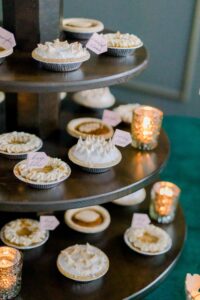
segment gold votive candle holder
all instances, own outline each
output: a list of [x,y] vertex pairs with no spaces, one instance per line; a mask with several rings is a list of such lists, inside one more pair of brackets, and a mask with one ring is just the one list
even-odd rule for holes
[[21,289],[21,285],[22,271],[23,260],[22,255],[20,251],[11,247],[2,246],[1,248],[0,246],[0,299],[4,300],[11,299],[17,296],[19,293]]
[[137,148],[141,150],[151,150],[155,149],[158,143],[158,139],[160,134],[161,126],[162,126],[163,112],[160,110],[156,108],[148,106],[138,106],[140,107],[136,108],[133,112],[131,128],[132,138],[132,144],[134,148]]
[[161,181],[154,184],[151,190],[151,194],[150,211],[149,210],[150,217],[160,223],[169,223],[173,221],[175,217],[176,211],[177,206],[181,190],[178,186],[170,182],[165,181]]

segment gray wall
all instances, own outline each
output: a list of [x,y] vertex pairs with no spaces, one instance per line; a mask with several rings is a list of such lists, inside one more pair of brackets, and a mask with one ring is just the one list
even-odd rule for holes
[[65,11],[64,15],[67,17],[87,17],[96,18],[102,20],[106,27],[125,32],[131,32],[140,36],[149,50],[150,56],[150,60],[148,68],[140,77],[131,81],[122,87],[113,89],[118,94],[121,101],[132,102],[136,101],[161,107],[166,113],[175,114],[183,114],[196,116],[200,116],[200,96],[198,95],[200,84],[199,76],[200,72],[200,45],[199,41],[200,29],[200,0],[134,0],[101,0],[97,1],[91,0],[77,0],[73,1],[67,0],[65,3]]

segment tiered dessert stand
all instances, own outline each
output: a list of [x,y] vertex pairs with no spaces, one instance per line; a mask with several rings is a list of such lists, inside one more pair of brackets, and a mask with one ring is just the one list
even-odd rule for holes
[[[1,212],[0,225],[21,216],[33,216],[33,213],[50,213],[54,212],[61,222],[60,226],[52,232],[49,240],[45,245],[35,250],[30,250],[24,254],[25,259],[22,290],[18,299],[28,300],[43,299],[53,300],[76,299],[119,299],[137,299],[142,297],[161,282],[172,268],[177,260],[183,247],[185,236],[185,222],[180,206],[175,220],[172,224],[163,226],[171,236],[173,241],[172,249],[166,254],[155,257],[146,257],[133,252],[123,243],[123,233],[130,225],[133,211],[148,212],[148,198],[143,204],[133,207],[123,208],[110,204],[105,204],[111,215],[112,222],[110,226],[104,233],[92,235],[81,234],[73,231],[63,224],[63,214],[55,213],[66,209],[106,203],[144,187],[154,181],[165,166],[169,153],[169,140],[162,130],[158,146],[154,151],[144,152],[136,150],[132,147],[121,148],[123,158],[121,163],[106,173],[95,175],[84,172],[72,165],[72,173],[68,180],[50,190],[35,190],[20,182],[14,177],[12,171],[16,161],[0,158],[0,208]],[[44,42],[58,37],[60,20],[62,15],[62,1],[44,0],[3,0],[4,27],[15,33],[18,49],[0,67],[0,89],[8,93],[6,103],[7,131],[22,129],[32,132],[37,132],[44,140],[43,150],[50,155],[67,161],[67,151],[75,142],[74,138],[69,137],[65,130],[66,123],[77,116],[98,116],[98,113],[93,113],[85,108],[81,108],[69,101],[60,106],[58,93],[65,91],[70,92],[107,86],[124,82],[143,71],[147,65],[148,55],[145,47],[138,49],[133,56],[118,58],[92,54],[90,60],[82,65],[79,70],[67,73],[61,73],[49,72],[42,69],[32,60],[30,52],[36,45],[40,41]],[[109,271],[103,278],[86,284],[74,282],[62,276],[56,268],[56,258],[61,250],[72,244],[87,242],[93,244],[105,251],[110,259],[110,266]]]

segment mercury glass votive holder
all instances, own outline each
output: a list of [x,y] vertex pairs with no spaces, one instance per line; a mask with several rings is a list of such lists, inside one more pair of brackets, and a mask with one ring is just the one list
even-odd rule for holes
[[151,190],[151,197],[150,208],[149,213],[151,218],[159,223],[169,223],[173,221],[175,217],[176,211],[177,206],[180,195],[181,190],[178,186],[170,182],[165,181],[161,181],[154,184]]
[[131,128],[132,138],[132,146],[141,150],[153,150],[157,146],[161,128],[162,125],[163,113],[162,111],[156,108],[148,106],[138,106],[140,107],[136,108],[133,112]]
[[4,300],[11,299],[17,296],[19,293],[21,289],[21,284],[22,270],[23,260],[21,252],[19,250],[9,247],[4,246],[0,247],[0,299]]

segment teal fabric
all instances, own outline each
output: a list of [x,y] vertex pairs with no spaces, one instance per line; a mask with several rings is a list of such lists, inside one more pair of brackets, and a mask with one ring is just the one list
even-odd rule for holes
[[181,300],[185,299],[184,284],[186,273],[196,273],[200,274],[200,154],[200,119],[180,117],[166,117],[164,121],[164,127],[169,137],[171,144],[171,155],[167,166],[161,176],[162,180],[168,180],[173,182],[182,188],[181,203],[185,216],[187,224],[188,232],[187,240],[182,254],[178,262],[173,270],[164,282],[154,291],[145,298],[145,300]]

